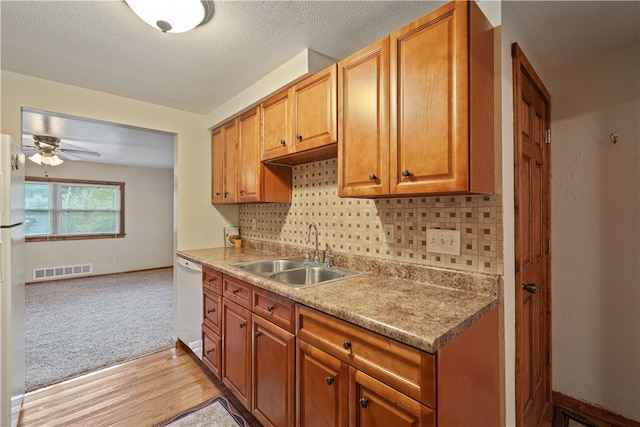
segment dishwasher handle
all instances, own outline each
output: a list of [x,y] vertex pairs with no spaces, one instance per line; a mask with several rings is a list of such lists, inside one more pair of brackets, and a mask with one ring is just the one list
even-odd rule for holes
[[199,264],[180,257],[177,257],[177,265],[182,266],[197,272],[202,272],[202,266]]

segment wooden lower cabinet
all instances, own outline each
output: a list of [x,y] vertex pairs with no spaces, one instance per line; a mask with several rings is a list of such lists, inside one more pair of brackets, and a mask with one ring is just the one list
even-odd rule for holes
[[348,427],[349,403],[349,365],[308,343],[298,339],[297,344],[296,385],[297,394],[296,403],[296,426],[341,427]]
[[251,408],[251,311],[223,297],[223,313],[222,356],[222,381],[235,395],[246,408]]
[[414,427],[436,427],[436,412],[381,382],[350,366],[350,385],[349,410],[350,426],[371,427],[375,426]]
[[220,336],[213,331],[206,324],[202,324],[202,338],[203,346],[202,361],[212,372],[219,380],[221,377],[220,369],[221,365],[221,356],[222,342]]
[[265,426],[294,426],[295,381],[295,335],[253,313],[252,374],[253,383],[252,402],[252,414]]

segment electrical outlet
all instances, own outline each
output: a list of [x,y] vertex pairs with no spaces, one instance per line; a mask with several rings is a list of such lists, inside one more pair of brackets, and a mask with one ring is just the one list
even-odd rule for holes
[[431,229],[427,229],[427,252],[431,252],[455,255],[460,255],[460,231],[456,230]]
[[394,241],[394,225],[391,224],[387,224],[383,226],[384,228],[384,232],[383,239],[385,244],[392,244]]
[[251,220],[251,230],[256,230],[256,220],[257,219],[253,218]]

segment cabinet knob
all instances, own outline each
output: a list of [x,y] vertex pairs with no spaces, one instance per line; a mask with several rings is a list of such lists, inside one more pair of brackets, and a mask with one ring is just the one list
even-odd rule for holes
[[296,136],[296,137],[298,141],[302,141],[303,138],[301,134],[298,133]]
[[343,341],[342,345],[344,349],[348,349],[347,350],[351,348],[351,342],[347,340],[346,340],[344,341]]
[[534,294],[538,292],[538,289],[536,284],[531,284],[523,284],[522,287],[523,290],[532,294]]
[[269,305],[268,307],[267,305],[267,309],[269,312],[273,312],[273,311],[275,307],[273,305]]
[[259,332],[255,332],[254,335],[257,339],[259,336],[261,336],[261,333]]
[[233,292],[232,293],[235,295],[237,295],[239,293],[239,289],[235,289],[231,291]]
[[229,194],[229,192],[224,192],[224,197],[226,198]]
[[240,323],[240,328],[244,328],[246,326],[246,322]]
[[286,142],[283,138],[282,140],[281,138],[280,143],[282,146],[286,146]]
[[369,400],[365,397],[359,399],[359,403],[362,408],[366,408],[368,406],[369,402]]
[[208,310],[207,309],[207,314],[209,314],[213,312],[215,312],[215,308],[213,308]]
[[209,349],[205,352],[208,354],[216,350],[214,349],[216,348],[212,348],[210,349]]
[[378,177],[374,174],[376,173],[370,173],[369,178],[369,180],[376,180],[377,178]]
[[241,195],[245,192],[244,191],[243,189],[240,189],[239,192]]
[[410,173],[407,169],[403,169],[405,170],[402,170],[401,174],[403,177],[407,177],[411,174]]
[[331,385],[334,381],[334,377],[330,376],[328,376],[325,378],[325,382],[329,385]]
[[216,192],[215,194],[216,196],[220,196],[222,194],[220,192]]

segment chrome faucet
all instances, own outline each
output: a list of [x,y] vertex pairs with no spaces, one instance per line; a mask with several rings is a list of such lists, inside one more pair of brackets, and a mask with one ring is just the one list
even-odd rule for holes
[[310,243],[310,235],[311,229],[313,226],[315,233],[315,250],[314,261],[316,262],[320,262],[319,259],[319,254],[318,235],[318,231],[317,226],[313,223],[311,223],[308,228],[306,235],[306,243]]

